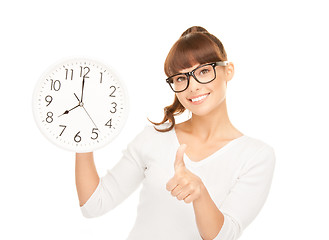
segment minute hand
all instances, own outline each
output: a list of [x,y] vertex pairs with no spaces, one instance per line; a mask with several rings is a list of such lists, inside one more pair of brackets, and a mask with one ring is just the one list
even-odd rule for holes
[[85,87],[85,79],[90,77],[83,76],[82,83],[81,97],[80,102],[82,102],[83,96],[83,91]]
[[85,79],[85,75],[83,78],[82,85],[82,89],[80,102],[83,102],[83,95],[84,89]]

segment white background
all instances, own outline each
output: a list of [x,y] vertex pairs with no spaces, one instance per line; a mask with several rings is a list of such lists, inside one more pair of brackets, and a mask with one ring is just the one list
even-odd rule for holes
[[265,141],[275,149],[277,161],[272,187],[268,199],[261,212],[242,235],[241,240],[302,239],[328,239],[327,227],[329,210],[328,183],[329,156],[328,151],[329,120],[328,113],[328,85],[329,77],[328,68],[329,44],[328,25],[329,20],[326,1],[167,1],[41,1],[31,0],[27,1],[2,1],[0,5],[1,42],[0,49],[1,158],[0,175],[0,199],[0,239],[125,239],[134,224],[140,188],[119,206],[104,216],[94,219],[85,219],[80,212],[75,186],[74,167],[74,153],[59,149],[44,138],[36,126],[32,114],[32,93],[35,85],[42,73],[55,62],[67,57],[84,56],[100,60],[111,66],[127,86],[130,98],[130,114],[126,125],[120,136],[108,146],[95,152],[96,165],[100,175],[104,175],[120,158],[123,149],[148,122],[147,117],[154,121],[162,120],[163,107],[173,103],[173,94],[164,81],[163,63],[170,48],[184,30],[194,25],[202,26],[222,40],[230,59],[235,65],[236,74],[228,86],[227,101],[229,116],[234,126],[245,134]]

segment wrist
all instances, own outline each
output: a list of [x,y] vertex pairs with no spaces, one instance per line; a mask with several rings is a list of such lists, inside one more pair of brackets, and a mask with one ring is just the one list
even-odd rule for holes
[[195,200],[196,203],[200,202],[204,202],[205,198],[206,200],[208,196],[209,198],[209,194],[207,190],[207,189],[203,183],[201,183],[200,186],[200,193],[199,197]]
[[88,152],[86,153],[75,153],[76,157],[76,160],[79,161],[93,160],[93,152]]

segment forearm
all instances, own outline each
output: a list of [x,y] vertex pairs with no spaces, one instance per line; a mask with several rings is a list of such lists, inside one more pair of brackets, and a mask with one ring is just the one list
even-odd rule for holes
[[215,238],[218,234],[224,222],[224,217],[211,198],[205,186],[203,185],[200,197],[193,202],[193,206],[195,214],[196,221],[200,235],[205,240],[211,240]]
[[76,153],[75,178],[76,176],[76,186],[79,200],[80,206],[83,206],[87,201],[93,193],[97,187],[99,183],[99,178],[94,162],[93,155],[92,151],[88,153]]

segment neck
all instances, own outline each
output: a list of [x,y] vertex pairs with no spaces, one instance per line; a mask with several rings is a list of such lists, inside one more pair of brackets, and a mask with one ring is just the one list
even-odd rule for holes
[[188,121],[189,126],[192,133],[200,139],[204,141],[224,140],[228,140],[236,137],[240,135],[238,131],[232,124],[229,119],[227,111],[226,102],[226,98],[219,107],[215,110],[208,114],[204,116],[199,116],[192,114],[192,117]]

